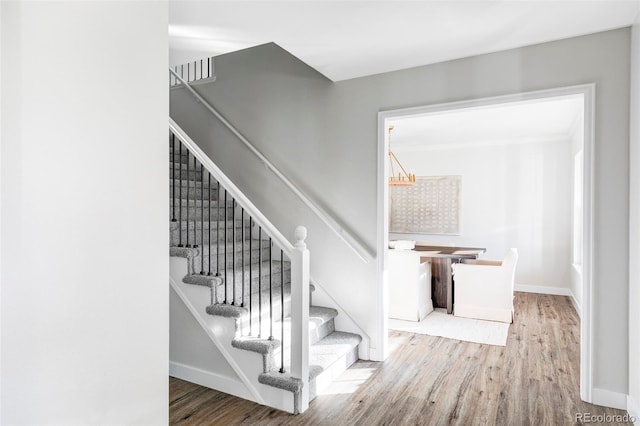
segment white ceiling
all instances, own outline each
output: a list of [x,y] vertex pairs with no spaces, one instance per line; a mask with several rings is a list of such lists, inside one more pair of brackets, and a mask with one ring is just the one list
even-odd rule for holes
[[503,104],[425,114],[396,119],[389,122],[394,128],[391,133],[391,148],[395,153],[404,152],[458,148],[472,145],[479,146],[539,142],[567,142],[579,126],[583,125],[583,98],[577,95],[560,98]]
[[169,4],[169,28],[170,62],[174,65],[270,42],[276,43],[329,78],[335,81],[412,67],[613,29],[631,25],[640,10],[640,0],[558,1],[479,0],[471,1],[279,1],[193,1],[171,0]]

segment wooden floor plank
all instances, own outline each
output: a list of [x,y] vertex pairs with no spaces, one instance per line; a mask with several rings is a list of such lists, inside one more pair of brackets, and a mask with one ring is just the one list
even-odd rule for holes
[[305,413],[295,416],[216,391],[170,377],[170,425],[465,425],[576,425],[576,413],[589,413],[593,415],[625,415],[624,411],[600,407],[582,402],[579,397],[579,319],[568,297],[522,293],[516,293],[514,323],[510,326],[506,348],[396,331],[389,331],[390,346],[396,348],[385,363],[359,361],[350,368],[373,372],[353,393],[328,393],[317,396]]

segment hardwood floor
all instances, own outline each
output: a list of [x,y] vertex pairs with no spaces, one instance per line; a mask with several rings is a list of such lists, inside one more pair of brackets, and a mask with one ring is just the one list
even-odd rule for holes
[[305,413],[295,416],[174,378],[170,378],[170,425],[223,425],[240,424],[263,425],[539,425],[560,425],[581,424],[576,418],[577,413],[588,413],[592,416],[603,415],[623,416],[626,412],[583,403],[579,397],[579,320],[568,297],[520,293],[516,293],[515,319],[510,328],[506,347],[492,346],[396,331],[390,331],[390,345],[395,348],[385,363],[358,361],[327,391],[315,399]]

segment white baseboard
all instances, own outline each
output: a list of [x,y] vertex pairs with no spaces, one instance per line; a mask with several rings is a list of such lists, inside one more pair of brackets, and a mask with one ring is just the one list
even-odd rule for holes
[[544,294],[555,295],[568,296],[573,306],[577,313],[580,318],[582,317],[581,312],[582,314],[581,306],[576,299],[571,289],[563,287],[543,286],[527,285],[515,284],[514,287],[515,291],[531,293]]
[[176,362],[169,361],[169,375],[173,377],[187,381],[245,399],[255,401],[251,394],[240,380],[235,380],[231,378],[190,366]]
[[515,291],[531,293],[546,294],[553,295],[572,296],[570,289],[565,287],[540,286],[534,285],[529,285],[515,284],[514,289]]
[[634,424],[636,426],[640,426],[640,406],[637,401],[635,401],[629,394],[627,397],[627,411],[630,415],[630,419]]
[[624,410],[628,409],[627,408],[627,395],[623,393],[615,392],[603,389],[597,388],[593,388],[591,394],[592,399],[591,403],[602,406]]
[[573,292],[570,291],[570,299],[574,308],[575,309],[577,313],[579,318],[582,319],[582,309],[580,304],[576,299],[573,293]]

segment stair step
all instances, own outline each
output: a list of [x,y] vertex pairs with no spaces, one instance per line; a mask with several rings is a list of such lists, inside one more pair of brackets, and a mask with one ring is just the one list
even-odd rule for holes
[[[243,237],[241,220],[226,220],[212,220],[210,224],[209,221],[189,220],[184,219],[181,221],[170,222],[170,244],[175,247],[180,244],[187,245],[187,229],[189,233],[189,244],[208,245],[210,239],[213,246],[216,242],[225,242],[242,241]],[[251,235],[252,244],[257,244],[258,231],[254,228],[250,235],[249,220],[245,220],[244,227],[244,238],[247,243]],[[263,240],[263,245],[268,245],[268,240]],[[180,228],[182,233],[182,241],[180,241]],[[235,237],[233,231],[235,226]],[[208,229],[211,224],[211,230]]]
[[332,308],[317,306],[310,306],[309,313],[309,323],[310,321],[309,336],[310,344],[314,344],[335,331],[335,325],[334,318],[338,315],[338,311]]
[[[175,206],[177,210],[181,205],[183,209],[189,208],[191,209],[195,208],[199,209],[203,207],[205,209],[210,208],[214,209],[217,208],[222,210],[224,207],[224,200],[217,200],[213,199],[210,201],[205,197],[203,201],[199,198],[190,198],[187,203],[187,198],[176,198],[174,199],[170,198],[169,203],[169,207]],[[231,210],[233,206],[234,201],[228,198],[227,203],[227,209]],[[236,212],[240,213],[241,209],[240,207],[236,205]]]
[[311,400],[315,398],[319,392],[323,390],[358,359],[358,346],[362,340],[361,336],[356,334],[338,331],[335,331],[310,347],[309,358],[309,368],[310,382],[309,399]]
[[[217,182],[212,179],[210,186],[207,179],[203,182],[199,180],[189,179],[183,179],[169,177],[169,185],[171,189],[175,185],[177,190],[182,184],[183,188],[186,188],[187,184],[191,187],[199,188],[203,187],[207,189],[211,188],[212,194],[217,192]],[[223,196],[225,191],[221,185],[220,192]]]
[[[309,337],[310,345],[314,344],[331,334],[335,332],[334,319],[337,314],[335,309],[317,306],[309,306]],[[255,352],[266,355],[273,351],[278,351],[275,357],[279,360],[279,349],[280,345],[274,345],[271,339],[254,337],[258,334],[258,321],[257,308],[253,306],[252,313],[253,333],[253,337],[249,337],[248,327],[244,332],[240,331],[241,336],[237,338],[234,347]],[[241,319],[244,325],[248,324],[250,312],[246,303],[244,307],[226,304],[216,304],[208,307],[207,312],[212,315]],[[261,335],[268,336],[272,331],[276,340],[282,336],[279,304],[274,309],[275,313],[273,331],[268,324],[269,314],[267,310],[263,315],[263,322],[265,322]],[[284,335],[290,337],[291,329],[291,320],[290,313],[286,312]],[[289,303],[290,299],[289,287],[286,287],[285,304]],[[291,342],[285,342],[285,350],[289,350]],[[279,302],[279,291],[276,298],[274,295],[274,301]],[[287,365],[289,360],[287,355]]]
[[[208,175],[209,175],[208,171],[204,168],[201,172],[199,165],[195,171],[192,166],[188,171],[186,167],[182,170],[178,169],[170,169],[170,179],[178,179],[194,181],[200,182],[204,176],[205,185],[206,183],[208,187],[209,180]],[[211,181],[211,185],[214,186],[217,182],[212,176]]]
[[216,271],[225,269],[225,252],[226,254],[226,269],[231,270],[235,264],[236,271],[244,266],[247,267],[251,264],[256,264],[261,261],[268,261],[271,250],[268,243],[263,243],[261,252],[258,244],[254,241],[250,251],[248,241],[243,242],[241,241],[235,244],[227,243],[211,244],[211,257],[209,254],[209,244],[198,247],[198,254],[195,259],[194,264],[197,272],[201,272],[204,265],[204,271]]
[[[188,207],[183,205],[182,210],[177,205],[174,210],[170,205],[170,219],[194,221],[203,221],[207,222],[210,220],[213,222],[218,221],[231,220],[234,216],[233,207],[228,206],[225,213],[224,207],[220,207],[215,205],[202,207],[199,202],[197,207],[192,205]],[[240,209],[236,207],[236,217],[241,219],[240,213]],[[248,227],[249,218],[245,215],[245,221]]]
[[[310,346],[309,357],[309,396],[310,400],[314,399],[320,391],[327,386],[358,359],[358,346],[362,339],[358,334],[335,331],[324,338]],[[300,391],[300,381],[292,377],[287,373],[280,373],[277,369],[260,374],[258,382],[295,393]]]
[[[256,295],[261,292],[268,295],[269,285],[269,275],[268,262],[262,262],[261,272],[254,264],[251,270],[245,267],[244,276],[244,291],[245,295],[251,294]],[[226,279],[222,286],[218,286],[218,300],[224,300],[223,294],[226,287],[228,300],[233,293],[234,283],[235,285],[236,300],[240,300],[242,294],[243,270],[236,270],[234,274],[231,270],[227,270]],[[281,275],[280,262],[272,261],[272,290],[278,294],[281,280]],[[289,262],[284,262],[284,276],[282,277],[285,287],[285,295],[289,291],[290,285],[290,266]],[[220,270],[221,277],[225,279],[225,272]],[[262,276],[262,283],[258,284],[258,277]],[[249,276],[253,277],[251,283],[249,281]],[[235,276],[235,283],[233,280]],[[266,295],[263,300],[267,297]]]
[[[285,292],[283,299],[279,286],[273,286],[271,290],[273,305],[270,304],[268,288],[263,288],[261,292],[254,292],[251,297],[251,305],[249,301],[249,292],[245,291],[244,304],[240,304],[242,294],[236,290],[237,304],[223,303],[224,298],[224,290],[220,291],[221,287],[217,287],[218,302],[207,307],[207,313],[211,315],[237,318],[241,321],[237,324],[237,332],[239,336],[261,336],[268,337],[272,332],[275,337],[281,336],[281,323],[280,318],[284,315],[286,319],[291,314],[291,304],[290,283],[284,283]],[[285,320],[285,336],[288,336],[288,329]],[[284,314],[280,309],[284,298]],[[232,293],[227,291],[227,297],[231,299]],[[274,321],[272,328],[270,321],[272,317]],[[273,311],[268,310],[271,305]]]
[[[348,354],[359,345],[362,340],[361,336],[353,333],[338,331],[337,330],[315,343],[311,345],[309,355],[310,375],[310,379],[318,376],[321,372],[326,370],[343,357]],[[354,361],[344,366],[344,369],[348,368]]]

